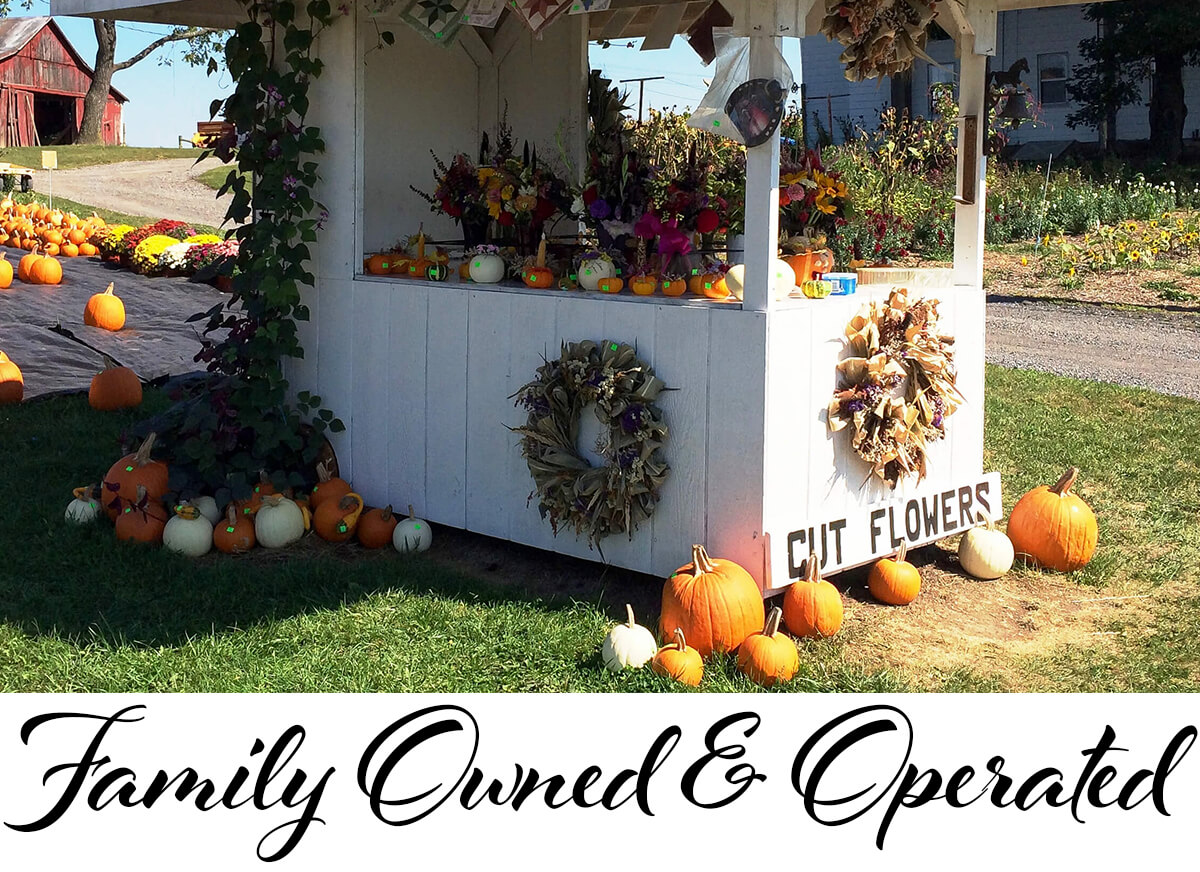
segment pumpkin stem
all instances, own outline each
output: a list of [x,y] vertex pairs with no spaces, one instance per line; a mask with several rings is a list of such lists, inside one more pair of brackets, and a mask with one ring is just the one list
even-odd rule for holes
[[773,607],[768,615],[764,626],[763,635],[769,638],[774,637],[778,630],[782,615],[782,610],[778,607]]
[[325,483],[329,481],[331,477],[328,467],[325,461],[321,461],[317,463],[317,475],[319,483]]
[[232,501],[228,504],[225,515],[228,525],[232,527],[237,523],[237,509],[234,503]]
[[635,620],[634,615],[631,604],[626,603],[627,617],[627,625],[631,630],[635,625]]
[[381,519],[386,522],[390,520],[393,514],[393,508],[391,504],[388,504],[381,512]]
[[110,282],[107,287],[103,294],[108,295],[114,295],[114,283]]
[[1068,495],[1070,489],[1073,485],[1079,473],[1078,467],[1069,467],[1063,474],[1055,485],[1049,489],[1050,491],[1060,496]]
[[904,562],[907,552],[907,539],[901,541],[901,545],[897,554],[896,561],[898,563]]
[[146,466],[150,461],[150,453],[156,439],[156,432],[151,432],[139,447],[134,457],[135,462],[137,466]]
[[699,543],[692,546],[693,568],[693,574],[696,575],[711,573],[715,571],[715,567],[707,554],[705,547]]
[[682,628],[677,627],[674,632],[674,642],[678,650],[681,652],[685,651],[687,646]]
[[415,512],[412,504],[409,504],[408,507],[409,519],[415,520]]
[[816,583],[821,581],[819,566],[820,560],[813,550],[806,562],[806,571],[805,580],[810,583]]
[[977,525],[982,524],[989,530],[996,529],[991,517],[990,513],[984,510],[980,510],[977,514]]

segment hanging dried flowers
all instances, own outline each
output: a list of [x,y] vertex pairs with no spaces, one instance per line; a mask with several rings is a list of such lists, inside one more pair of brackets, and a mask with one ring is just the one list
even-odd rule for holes
[[846,47],[839,59],[846,67],[845,77],[851,81],[895,75],[909,69],[916,58],[931,60],[924,50],[927,27],[936,15],[935,0],[825,0],[826,13],[821,28],[823,34]]

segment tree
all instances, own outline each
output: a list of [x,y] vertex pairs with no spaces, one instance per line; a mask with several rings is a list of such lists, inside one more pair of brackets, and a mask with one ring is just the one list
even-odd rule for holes
[[1139,0],[1088,4],[1084,11],[1085,18],[1098,24],[1098,35],[1080,42],[1081,55],[1088,63],[1075,66],[1068,90],[1071,98],[1082,106],[1066,120],[1071,127],[1088,126],[1097,128],[1111,148],[1117,110],[1140,100],[1142,83],[1149,77],[1151,91],[1149,109],[1151,155],[1167,162],[1177,162],[1181,154],[1187,108],[1182,77],[1184,66],[1200,62],[1200,4],[1193,0],[1156,0],[1152,4]]
[[217,68],[217,57],[224,40],[225,32],[217,29],[198,27],[176,27],[129,58],[119,63],[115,61],[117,35],[115,19],[95,19],[94,25],[97,47],[93,78],[85,96],[78,143],[93,144],[101,142],[101,125],[105,106],[114,73],[129,68],[147,58],[164,45],[187,40],[188,47],[183,60],[193,65],[207,65],[210,73]]

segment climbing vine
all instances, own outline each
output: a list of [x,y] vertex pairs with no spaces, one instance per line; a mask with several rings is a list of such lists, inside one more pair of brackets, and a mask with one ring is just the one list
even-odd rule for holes
[[303,356],[295,322],[308,320],[310,314],[301,299],[301,287],[315,284],[309,268],[310,248],[329,213],[311,195],[319,176],[315,156],[325,151],[320,129],[306,124],[310,85],[322,72],[322,61],[312,53],[318,35],[349,7],[334,12],[327,0],[310,0],[302,11],[291,0],[243,0],[248,18],[236,28],[225,46],[226,66],[237,84],[234,94],[212,105],[214,118],[220,110],[235,130],[211,149],[226,162],[236,161],[219,193],[233,192],[226,218],[240,225],[235,232],[240,244],[233,277],[231,300],[191,319],[205,321],[203,346],[197,357],[213,375],[179,412],[172,440],[175,459],[197,482],[216,488],[228,486],[235,497],[248,492],[264,469],[281,485],[300,485],[317,457],[323,431],[340,432],[344,425],[321,405],[321,398],[302,391],[291,404],[281,362]]

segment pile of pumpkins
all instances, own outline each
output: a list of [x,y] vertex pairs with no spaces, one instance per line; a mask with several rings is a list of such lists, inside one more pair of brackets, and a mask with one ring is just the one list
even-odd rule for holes
[[[834,636],[844,620],[841,591],[820,577],[820,559],[813,553],[806,562],[805,577],[783,591],[781,605],[766,612],[759,587],[747,571],[734,561],[710,558],[703,545],[693,545],[691,561],[665,579],[658,632],[665,643],[661,648],[650,630],[637,624],[629,604],[626,623],[614,626],[603,641],[601,655],[605,666],[613,671],[650,665],[653,671],[692,687],[701,684],[705,659],[718,652],[736,653],[737,670],[765,688],[792,680],[799,668],[799,651],[793,639],[779,632],[781,622],[790,634],[801,638]],[[1072,466],[1051,486],[1038,486],[1021,497],[1010,515],[1007,536],[987,516],[959,539],[958,562],[968,574],[983,580],[997,579],[1011,569],[1017,553],[1044,568],[1067,572],[1083,568],[1093,556],[1098,538],[1096,517],[1088,505],[1071,491],[1080,471]],[[896,556],[877,560],[868,573],[868,590],[884,604],[903,606],[915,601],[922,583],[918,569],[905,560],[906,548],[903,544]]]
[[192,500],[167,504],[169,468],[165,462],[150,458],[157,434],[151,433],[135,452],[119,459],[108,471],[100,485],[77,488],[64,516],[68,522],[81,525],[94,523],[104,515],[113,521],[117,540],[155,544],[189,557],[201,557],[213,549],[229,554],[245,553],[257,547],[272,549],[285,548],[300,540],[310,530],[325,541],[340,543],[356,539],[364,548],[377,549],[390,545],[402,553],[427,550],[433,542],[430,524],[416,517],[410,505],[407,519],[395,514],[391,507],[368,509],[346,481],[329,473],[325,466],[318,466],[319,481],[310,494],[297,497],[277,492],[265,475],[250,497],[220,507],[212,496],[200,496]]
[[0,245],[32,251],[36,248],[46,255],[71,257],[96,255],[99,251],[90,240],[95,233],[107,225],[97,214],[84,218],[36,203],[17,204],[8,196],[0,201]]

